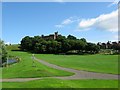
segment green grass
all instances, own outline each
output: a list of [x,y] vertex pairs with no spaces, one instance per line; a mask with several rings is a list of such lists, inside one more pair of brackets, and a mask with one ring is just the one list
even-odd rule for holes
[[11,45],[6,46],[6,48],[8,51],[15,50],[20,50],[19,46],[21,46],[17,44],[13,44]]
[[[62,55],[44,54],[37,54],[36,57],[37,57],[48,62],[61,66],[65,67],[72,68],[80,70],[92,71],[97,72],[108,73],[117,74],[118,68],[117,70],[118,64],[118,56],[116,55],[82,55],[84,56],[78,55]],[[62,76],[73,75],[73,73],[63,71],[54,69],[41,64],[39,62],[35,61],[35,63],[36,67],[32,67],[32,63],[31,54],[29,53],[17,51],[9,51],[9,55],[10,54],[14,56],[17,56],[21,58],[21,61],[18,63],[12,65],[7,68],[3,68],[3,78],[22,78],[37,77],[41,77]],[[94,80],[96,79],[90,80],[63,80],[52,78],[47,78],[45,79],[37,80],[26,82],[3,82],[2,85],[3,88],[117,88],[118,86],[118,81],[116,80]],[[14,46],[12,47],[6,47],[10,50],[13,50]],[[0,87],[1,89],[1,85]]]
[[28,53],[24,52],[16,51],[9,51],[9,54],[20,57],[21,59],[22,60],[18,63],[11,65],[8,67],[3,68],[2,72],[3,78],[24,78],[28,77],[26,78],[31,77],[40,77],[55,76],[64,76],[73,75],[73,73],[68,72],[64,71],[51,68],[44,65],[36,61],[35,62],[36,67],[33,67],[33,65],[32,61],[33,61],[31,57],[32,55]]
[[[0,68],[0,78],[2,78],[2,68]],[[0,90],[2,89],[2,82],[0,82]]]
[[4,82],[3,84],[3,88],[117,88],[118,86],[118,81],[116,80],[63,80],[51,78],[47,79],[45,79],[32,81],[26,82]]
[[96,72],[105,73],[118,74],[118,56],[116,55],[61,55],[45,54],[36,54],[35,56],[40,59],[44,60],[50,63],[56,64],[57,65],[65,67],[70,68],[81,70]]

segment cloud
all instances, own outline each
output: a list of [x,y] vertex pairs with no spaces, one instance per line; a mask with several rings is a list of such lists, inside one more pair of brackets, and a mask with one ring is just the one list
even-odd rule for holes
[[55,25],[56,28],[60,28],[64,27],[64,26],[72,23],[73,21],[69,18],[70,19],[65,19],[61,24]]
[[62,28],[67,25],[71,24],[80,20],[78,17],[74,16],[75,17],[70,17],[62,21],[60,24],[54,26],[57,28]]
[[6,42],[5,44],[10,45],[10,42]]
[[120,0],[114,0],[114,2],[112,2],[112,3],[107,6],[110,7],[114,5],[117,5],[119,1]]
[[62,28],[64,26],[62,25],[55,25],[56,28]]
[[104,30],[112,32],[117,32],[118,30],[118,10],[114,11],[108,14],[103,14],[95,18],[86,19],[82,19],[79,23],[79,27],[78,25],[79,29],[79,30],[83,30],[90,29],[88,30],[95,28],[100,30]]
[[67,25],[72,23],[73,21],[71,19],[67,19],[63,21],[62,24],[63,25]]

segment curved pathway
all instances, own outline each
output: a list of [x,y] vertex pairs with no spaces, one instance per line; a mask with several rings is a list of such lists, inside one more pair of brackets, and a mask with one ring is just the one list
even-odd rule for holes
[[20,78],[6,79],[0,79],[0,82],[23,82],[27,81],[36,80],[47,78],[56,78],[65,80],[80,79],[110,79],[108,80],[113,79],[117,80],[119,75],[107,74],[93,72],[83,71],[79,70],[81,71],[77,70],[68,68],[66,68],[59,66],[46,62],[46,61],[35,58],[33,54],[32,58],[35,60],[36,60],[41,63],[47,66],[51,67],[55,69],[62,70],[69,72],[76,73],[74,75],[70,76],[65,76],[53,77],[49,77],[35,78]]
[[68,80],[71,79],[69,80],[74,79],[118,79],[118,75],[108,74],[99,73],[93,72],[84,71],[78,70],[67,68],[66,68],[52,64],[42,60],[37,59],[37,58],[34,57],[32,58],[43,64],[50,67],[60,70],[68,71],[69,72],[76,73],[74,75],[70,76],[66,76],[62,77],[64,76],[60,77],[55,77],[53,78],[66,79]]

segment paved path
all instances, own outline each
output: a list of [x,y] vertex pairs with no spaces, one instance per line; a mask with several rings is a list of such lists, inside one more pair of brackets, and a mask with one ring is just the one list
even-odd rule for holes
[[0,82],[25,82],[29,81],[43,79],[41,78],[12,78],[10,79],[0,79]]
[[63,80],[67,79],[65,80],[78,79],[118,79],[118,75],[108,74],[99,73],[93,72],[84,71],[78,70],[67,68],[66,68],[52,64],[49,63],[45,61],[37,59],[38,58],[33,57],[34,59],[43,64],[50,67],[57,69],[66,71],[70,72],[75,73],[74,75],[70,76],[59,77],[55,77],[53,78],[65,79]]
[[51,67],[55,69],[62,70],[69,72],[76,73],[74,75],[70,76],[65,76],[53,77],[49,77],[35,78],[21,78],[7,79],[0,79],[0,82],[23,82],[28,81],[41,79],[48,78],[56,78],[66,80],[81,79],[110,79],[108,80],[112,79],[116,79],[117,80],[118,79],[118,75],[108,74],[99,73],[93,72],[83,71],[79,70],[81,71],[77,70],[68,68],[66,68],[59,66],[46,62],[46,61],[35,58],[33,54],[33,57],[32,58],[45,65]]

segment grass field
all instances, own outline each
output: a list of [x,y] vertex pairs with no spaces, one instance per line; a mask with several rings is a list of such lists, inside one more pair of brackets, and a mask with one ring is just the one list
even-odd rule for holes
[[[118,63],[117,65],[118,58],[117,60],[117,55],[86,55],[82,56],[76,55],[62,55],[44,54],[35,54],[36,57],[51,63],[65,67],[70,68],[72,68],[80,70],[92,71],[96,72],[109,73],[115,74],[119,73],[117,71]],[[26,82],[3,82],[2,85],[3,88],[117,88],[118,86],[118,80],[97,80],[93,79],[89,80],[63,80],[52,78],[44,78],[46,79],[37,80]],[[9,55],[10,54],[14,56],[17,56],[21,58],[21,61],[6,68],[3,68],[3,78],[21,78],[36,77],[61,76],[73,75],[73,73],[63,71],[59,70],[53,69],[44,65],[43,65],[36,61],[35,62],[36,67],[32,67],[32,61],[31,54],[29,53],[17,51],[9,51]],[[14,49],[14,45],[12,48],[12,46],[8,48],[9,50]]]
[[36,61],[33,62],[35,62],[35,66],[37,67],[33,67],[33,65],[32,61],[33,61],[31,57],[32,55],[28,53],[24,52],[13,51],[11,52],[10,50],[9,54],[20,57],[21,59],[21,61],[20,62],[5,68],[4,67],[2,71],[3,73],[3,78],[18,78],[33,77],[39,77],[54,76],[62,76],[73,75],[73,73],[67,72],[60,70],[54,69],[41,64]]
[[[2,78],[2,68],[0,68],[0,78]],[[0,81],[0,90],[2,90],[2,83]]]
[[27,82],[9,82],[3,83],[3,88],[7,88],[5,87],[10,88],[117,88],[118,86],[118,81],[116,80],[63,80],[51,78],[50,79],[46,79],[38,80]]
[[20,50],[19,46],[21,45],[15,44],[12,45],[5,46],[7,47],[5,48],[9,51],[14,50]]
[[47,61],[47,62],[55,64],[61,66],[65,67],[70,68],[81,70],[96,72],[105,73],[118,74],[118,55],[61,55],[45,54],[36,54],[35,56],[40,59]]

